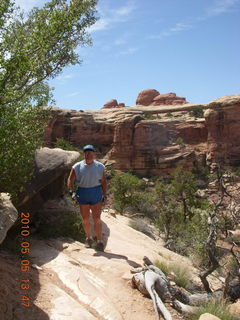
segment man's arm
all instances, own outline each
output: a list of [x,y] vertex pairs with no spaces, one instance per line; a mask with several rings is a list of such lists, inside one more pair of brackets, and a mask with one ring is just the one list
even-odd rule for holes
[[69,190],[73,190],[74,186],[74,181],[75,183],[76,177],[75,170],[72,168],[69,175],[67,182],[67,186]]

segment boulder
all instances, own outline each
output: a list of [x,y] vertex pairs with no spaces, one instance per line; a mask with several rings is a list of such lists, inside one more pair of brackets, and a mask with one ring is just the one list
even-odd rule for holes
[[199,319],[200,320],[225,320],[223,319],[219,319],[221,318],[217,317],[214,315],[207,313],[203,314],[202,314]]
[[113,99],[104,104],[104,106],[100,109],[106,109],[117,108],[121,108],[126,107],[125,104],[126,103],[118,103],[117,100]]
[[118,107],[118,103],[116,99],[113,99],[105,103],[103,107],[101,108],[114,108]]
[[234,316],[238,316],[240,319],[240,300],[236,300],[238,301],[234,303],[229,306],[229,309],[230,313],[234,315]]
[[147,89],[140,92],[137,97],[136,104],[139,105],[144,105],[146,106],[151,105],[151,104],[156,96],[160,95],[160,94],[157,90],[153,89]]
[[2,243],[6,236],[7,232],[15,222],[17,220],[18,216],[18,212],[10,200],[10,198],[8,194],[2,193],[0,195],[0,244]]
[[174,93],[168,93],[166,94],[161,94],[157,96],[154,98],[152,103],[151,104],[156,106],[161,105],[179,105],[187,103],[186,99],[185,98],[176,96],[176,94]]
[[66,151],[58,148],[52,149],[46,147],[36,150],[35,156],[34,169],[34,174],[32,179],[26,186],[26,191],[21,196],[21,200],[18,206],[21,210],[25,210],[32,211],[38,210],[44,202],[52,198],[60,196],[64,194],[64,189],[66,182],[66,177],[69,172],[71,167],[79,158],[79,153],[75,151]]

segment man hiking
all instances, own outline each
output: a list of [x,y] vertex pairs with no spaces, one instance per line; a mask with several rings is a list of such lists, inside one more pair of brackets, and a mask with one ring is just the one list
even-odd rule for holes
[[90,209],[92,213],[94,224],[94,229],[97,241],[95,249],[99,251],[103,251],[104,247],[102,239],[102,231],[101,212],[103,204],[106,198],[107,186],[105,172],[105,166],[100,162],[95,160],[96,156],[96,151],[94,145],[87,145],[83,147],[84,155],[84,160],[77,162],[72,168],[67,183],[69,191],[72,195],[73,191],[74,183],[78,186],[75,198],[79,205],[80,211],[83,221],[83,225],[86,237],[85,247],[90,248],[93,246],[94,241],[91,234],[90,219]]

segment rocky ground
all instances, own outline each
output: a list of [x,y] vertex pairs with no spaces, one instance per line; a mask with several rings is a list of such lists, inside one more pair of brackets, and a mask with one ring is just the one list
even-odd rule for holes
[[[131,276],[130,269],[135,266],[142,265],[143,256],[147,256],[154,261],[158,259],[182,265],[191,270],[195,284],[199,284],[197,273],[189,260],[170,251],[163,247],[160,239],[155,240],[135,230],[128,226],[129,218],[118,215],[112,216],[107,209],[102,213],[104,240],[106,245],[105,252],[97,252],[93,249],[86,249],[82,243],[64,238],[40,240],[33,234],[31,238],[30,271],[24,272],[20,270],[20,258],[0,250],[0,277],[1,283],[0,320],[51,320],[108,319],[119,320],[142,319],[153,320],[155,316],[152,301],[131,287]],[[30,307],[25,307],[20,304],[22,295],[28,296],[31,300]],[[167,304],[174,320],[185,319],[178,313]],[[29,280],[30,288],[26,290],[21,290],[20,285],[24,280]],[[221,285],[218,280],[214,279],[211,283],[215,290]],[[71,209],[77,210],[76,206]]]

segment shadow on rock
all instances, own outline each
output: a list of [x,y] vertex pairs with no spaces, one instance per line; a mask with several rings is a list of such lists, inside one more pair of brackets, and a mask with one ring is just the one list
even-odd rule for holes
[[135,267],[140,267],[141,265],[141,264],[134,262],[136,261],[130,260],[129,260],[127,256],[113,253],[101,252],[99,251],[93,254],[93,256],[97,257],[102,256],[108,259],[119,259],[126,260],[126,261],[130,266]]
[[[0,252],[0,320],[33,320],[50,320],[49,316],[34,303],[40,290],[39,276],[38,271],[30,268],[30,270],[25,272],[21,271],[21,265],[20,263],[21,259],[19,256],[11,254],[1,249]],[[29,284],[29,288],[24,286],[24,284]],[[29,301],[29,308],[27,306]],[[21,290],[21,284],[23,285]],[[25,307],[22,303],[25,303]],[[29,289],[22,289],[27,288]]]

